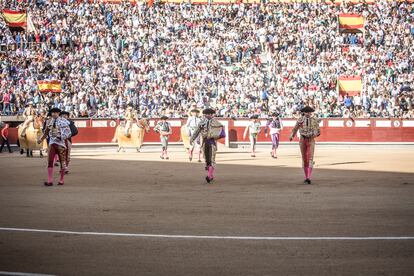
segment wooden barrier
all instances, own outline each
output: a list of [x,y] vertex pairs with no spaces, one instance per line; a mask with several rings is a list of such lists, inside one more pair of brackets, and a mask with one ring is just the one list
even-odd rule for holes
[[[361,142],[365,143],[378,142],[414,142],[414,120],[386,119],[355,119],[355,120],[340,118],[342,119],[323,119],[321,122],[321,135],[317,140],[320,142]],[[74,120],[79,130],[79,134],[73,138],[74,143],[110,143],[114,135],[116,127],[120,124],[118,120],[98,119]],[[249,124],[249,119],[240,119],[236,120],[228,119],[219,119],[225,125],[226,137],[222,142],[228,146],[232,143],[244,142],[248,142],[248,138],[243,139],[244,128]],[[180,131],[181,126],[186,123],[184,120],[176,119],[169,120],[173,128],[173,133],[170,140],[172,142],[181,142]],[[282,121],[284,128],[281,133],[281,141],[286,142],[296,121],[293,119],[283,119]],[[159,135],[152,130],[155,125],[157,120],[150,120],[151,131],[145,135],[144,142],[159,142]],[[270,137],[266,138],[264,132],[264,127],[266,124],[266,120],[261,121],[263,128],[258,138],[258,142],[270,142]],[[17,128],[10,128],[10,142],[15,143],[17,139]]]

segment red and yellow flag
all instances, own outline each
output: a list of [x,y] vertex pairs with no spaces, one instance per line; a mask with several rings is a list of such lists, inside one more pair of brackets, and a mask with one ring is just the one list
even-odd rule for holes
[[364,19],[361,15],[353,14],[347,14],[343,13],[339,15],[339,28],[340,32],[363,32],[364,26]]
[[361,76],[344,77],[344,76],[338,78],[338,89],[340,94],[343,95],[349,94],[347,95],[352,96],[358,95],[361,93],[362,89],[362,80]]
[[18,27],[25,28],[27,24],[27,13],[24,11],[17,11],[5,9],[2,11],[2,15],[6,23],[9,27]]
[[62,86],[61,81],[53,80],[43,80],[37,82],[38,86],[38,90],[41,92],[54,92],[59,93],[57,92],[62,92]]

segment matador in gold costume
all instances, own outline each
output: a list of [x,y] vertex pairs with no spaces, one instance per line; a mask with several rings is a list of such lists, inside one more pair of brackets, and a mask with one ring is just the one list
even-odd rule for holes
[[320,135],[320,131],[319,124],[320,120],[312,115],[314,109],[306,105],[301,111],[303,115],[297,120],[296,124],[291,134],[289,139],[291,142],[299,130],[300,138],[299,143],[303,162],[303,166],[305,177],[304,184],[311,184],[311,176],[314,162],[313,160],[314,156],[315,142],[315,138]]

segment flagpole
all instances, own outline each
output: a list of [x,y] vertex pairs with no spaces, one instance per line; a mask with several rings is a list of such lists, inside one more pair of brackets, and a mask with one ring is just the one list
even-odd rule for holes
[[[363,70],[363,74],[361,74],[361,78],[363,78],[362,85],[363,83],[362,90],[362,96],[365,96],[366,94],[366,81],[364,63],[364,58],[362,54],[362,62]],[[363,18],[364,22],[363,31],[363,42],[362,49],[365,54],[366,48],[365,49],[366,42],[366,23],[365,18]]]

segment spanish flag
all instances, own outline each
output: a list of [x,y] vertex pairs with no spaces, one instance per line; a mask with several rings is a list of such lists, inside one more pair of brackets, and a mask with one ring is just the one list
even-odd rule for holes
[[358,95],[361,93],[362,89],[362,80],[361,76],[357,76],[347,77],[343,76],[338,78],[338,86],[339,94],[344,95],[348,94],[349,96],[353,96]]
[[53,80],[43,80],[37,82],[38,86],[38,90],[41,92],[53,92],[58,93],[62,92],[62,86],[61,81]]
[[25,28],[27,24],[27,13],[24,11],[17,11],[5,9],[2,11],[2,15],[8,27],[17,28],[15,27]]
[[355,14],[349,14],[341,13],[343,14],[339,14],[339,28],[340,32],[363,32],[364,30],[364,19],[362,16]]

